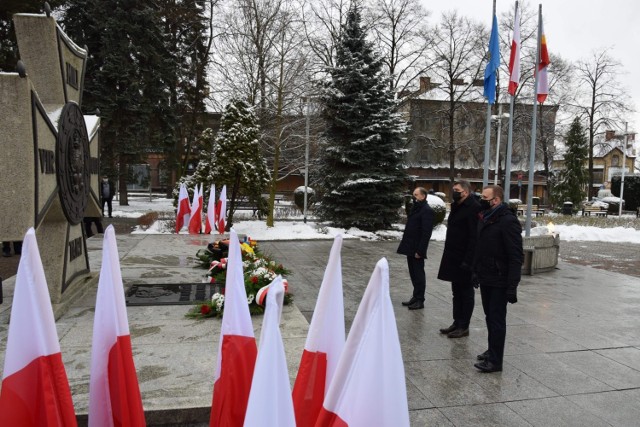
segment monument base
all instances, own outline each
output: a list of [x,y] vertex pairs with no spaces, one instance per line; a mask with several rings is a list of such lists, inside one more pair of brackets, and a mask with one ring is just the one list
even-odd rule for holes
[[62,296],[62,301],[58,303],[52,303],[52,305],[55,321],[59,320],[74,304],[74,303],[80,299],[91,289],[97,289],[99,276],[99,272],[91,272],[78,278],[69,285]]
[[559,248],[560,238],[558,233],[542,235],[523,237],[524,263],[522,269],[522,274],[527,274],[531,275],[554,270],[558,262]]

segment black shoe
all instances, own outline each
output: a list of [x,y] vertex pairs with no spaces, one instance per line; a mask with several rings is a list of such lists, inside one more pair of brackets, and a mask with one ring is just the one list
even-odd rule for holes
[[482,361],[487,360],[489,357],[489,349],[481,354],[477,355],[477,360]]
[[469,329],[467,328],[465,329],[457,329],[447,334],[448,339],[449,338],[459,338],[469,336]]
[[448,334],[456,330],[457,328],[456,324],[454,323],[448,327],[439,329],[439,332],[442,334]]
[[493,364],[493,363],[488,360],[485,360],[474,364],[474,366],[482,372],[487,373],[498,372],[502,371],[502,366],[498,366]]
[[414,297],[413,296],[410,300],[402,302],[401,304],[404,306],[409,306],[416,302],[418,300]]
[[412,310],[423,309],[424,307],[424,302],[420,300],[417,300],[407,307],[409,308],[407,309]]

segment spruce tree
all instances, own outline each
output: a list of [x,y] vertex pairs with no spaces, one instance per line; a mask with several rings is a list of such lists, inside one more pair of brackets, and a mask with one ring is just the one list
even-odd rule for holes
[[584,166],[588,156],[588,150],[587,141],[584,130],[577,116],[572,123],[566,137],[566,141],[567,151],[564,157],[565,165],[565,169],[559,172],[557,183],[553,191],[553,199],[558,203],[562,203],[568,201],[572,202],[575,206],[579,205],[586,197],[586,193],[585,188],[589,181],[588,170]]
[[384,75],[382,57],[374,53],[372,44],[365,39],[359,7],[352,3],[341,31],[336,51],[336,65],[329,70],[331,78],[324,87],[321,99],[324,105],[323,116],[327,125],[324,135],[324,145],[320,155],[318,183],[323,191],[322,201],[317,210],[319,217],[341,227],[355,226],[367,230],[376,230],[388,227],[398,217],[402,201],[402,185],[406,175],[402,166],[402,147],[406,126],[395,111],[393,96],[388,89],[388,76]]

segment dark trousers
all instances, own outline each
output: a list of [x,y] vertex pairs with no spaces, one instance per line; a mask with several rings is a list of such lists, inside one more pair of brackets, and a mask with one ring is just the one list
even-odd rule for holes
[[103,198],[102,201],[102,214],[104,217],[104,211],[105,203],[107,204],[108,210],[108,215],[111,219],[112,215],[112,199],[110,198],[106,198],[108,199]]
[[92,230],[92,224],[95,223],[97,232],[99,234],[103,234],[104,232],[100,217],[85,217],[83,218],[85,229],[86,237],[88,238],[93,236],[94,234]]
[[454,281],[451,285],[453,297],[453,314],[454,324],[461,329],[468,329],[474,308],[475,291],[473,286],[470,281]]
[[[11,242],[2,242],[2,246],[3,254],[10,256],[11,254]],[[14,241],[13,244],[14,253],[17,255],[21,255],[22,241]]]
[[413,298],[421,301],[425,301],[426,281],[426,277],[424,269],[424,258],[416,258],[413,256],[407,256],[407,260],[410,277],[414,288],[413,293]]
[[488,332],[489,361],[498,366],[502,366],[506,333],[506,319],[507,309],[506,288],[480,285],[483,309],[485,313]]

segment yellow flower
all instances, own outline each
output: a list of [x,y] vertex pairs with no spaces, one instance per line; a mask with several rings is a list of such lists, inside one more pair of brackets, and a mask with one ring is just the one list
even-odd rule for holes
[[253,248],[246,243],[242,243],[241,246],[241,250],[245,252],[250,254],[254,254],[254,252]]

